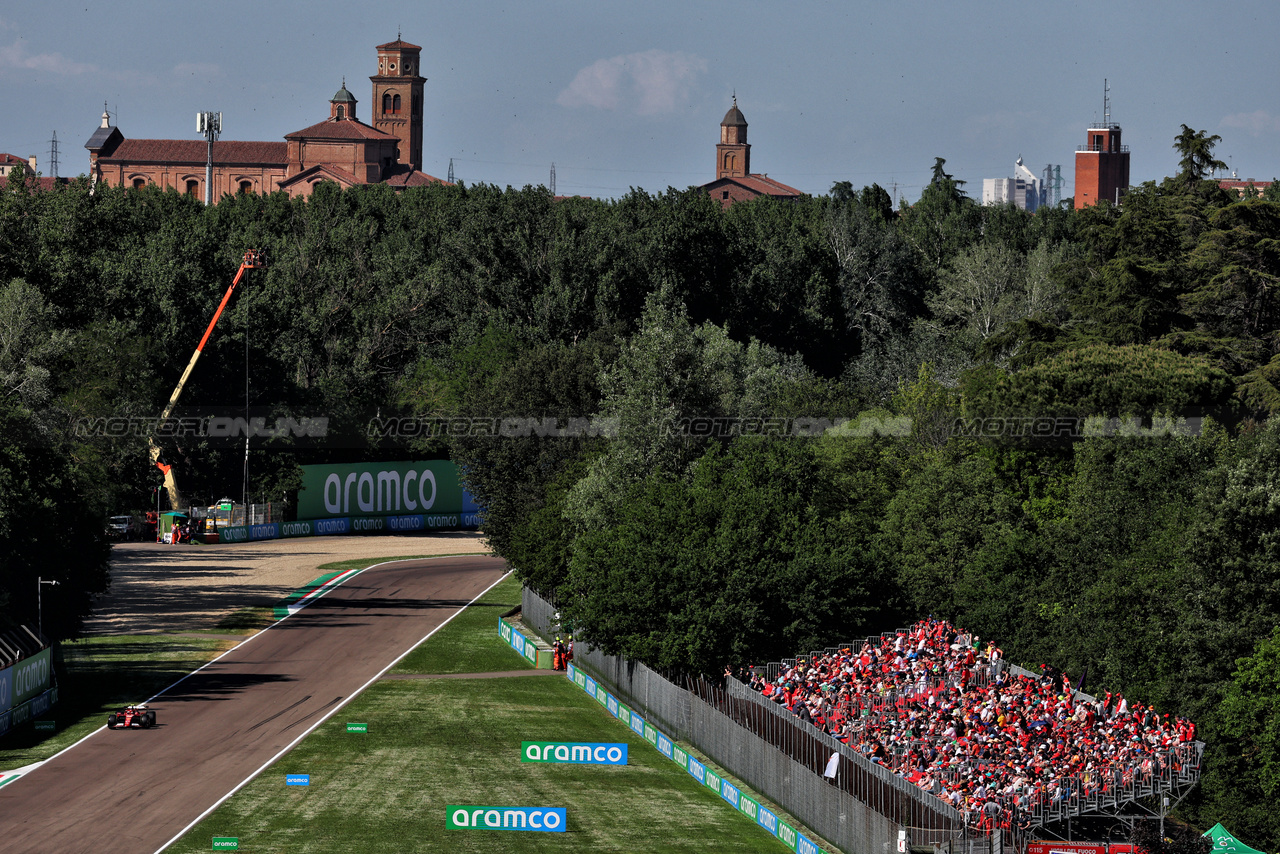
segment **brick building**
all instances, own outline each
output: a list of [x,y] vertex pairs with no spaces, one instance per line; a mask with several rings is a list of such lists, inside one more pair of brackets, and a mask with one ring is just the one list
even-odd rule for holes
[[0,177],[7,177],[16,168],[28,169],[34,174],[37,170],[37,160],[35,154],[26,159],[6,153],[0,153]]
[[750,146],[747,142],[748,125],[737,105],[735,96],[732,105],[720,124],[720,141],[716,147],[716,181],[701,186],[726,209],[735,202],[765,196],[781,199],[796,200],[802,195],[801,191],[770,178],[765,174],[750,174]]
[[1075,163],[1075,194],[1074,207],[1078,210],[1105,200],[1117,205],[1129,187],[1130,155],[1128,147],[1121,144],[1121,129],[1118,124],[1106,123],[1101,127],[1087,128],[1087,145],[1077,148]]
[[[371,77],[373,96],[373,125],[358,120],[357,100],[344,84],[331,99],[327,119],[284,136],[284,141],[217,141],[212,144],[212,197],[244,192],[267,193],[279,190],[294,196],[308,196],[320,181],[334,181],[344,188],[362,184],[387,183],[399,189],[440,182],[422,171],[422,96],[425,79],[416,74],[421,47],[399,40],[378,46],[378,74]],[[156,185],[203,198],[209,150],[206,140],[128,139],[112,124],[105,109],[101,124],[85,145],[90,155],[90,182],[133,187]]]
[[1274,182],[1270,180],[1260,181],[1252,179],[1241,180],[1233,176],[1231,179],[1221,179],[1217,182],[1219,187],[1233,192],[1240,198],[1244,198],[1252,191],[1261,192],[1271,187]]

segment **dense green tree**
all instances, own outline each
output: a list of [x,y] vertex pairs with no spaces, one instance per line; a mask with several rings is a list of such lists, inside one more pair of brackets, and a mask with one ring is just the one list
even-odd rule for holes
[[85,618],[90,614],[94,595],[105,591],[109,583],[108,560],[109,547],[105,529],[105,508],[95,502],[98,491],[93,481],[102,474],[80,464],[68,454],[66,443],[42,430],[31,415],[0,398],[0,620],[8,625],[23,623],[34,629],[41,615],[37,613],[37,577],[57,581],[59,586],[46,588],[42,613],[44,633],[53,640],[78,637]]
[[962,184],[942,171],[943,158],[936,158],[933,179],[924,189],[918,202],[900,211],[903,234],[920,255],[923,280],[929,284],[940,270],[960,251],[980,239],[983,215],[980,207],[967,197],[960,188]]
[[1210,708],[1229,682],[1234,662],[1252,653],[1256,644],[1270,633],[1280,619],[1280,474],[1280,427],[1270,424],[1239,441],[1232,454],[1205,475],[1198,497],[1200,511],[1186,532],[1186,576],[1179,610],[1183,625],[1182,669],[1194,690],[1188,693],[1202,710]]
[[752,330],[749,335],[781,351],[799,353],[811,368],[827,376],[838,375],[856,342],[850,339],[845,327],[837,261],[827,240],[825,207],[816,200],[806,199],[793,204],[779,204],[767,198],[732,205],[724,215],[726,275],[724,285],[716,296],[719,308],[707,319],[730,330]]
[[1229,377],[1202,357],[1186,356],[1156,347],[1095,345],[1069,350],[1017,372],[975,376],[964,385],[965,405],[968,412],[1036,416],[1079,415],[1148,417],[1154,414],[1195,415],[1205,411],[1221,411],[1228,406],[1233,389]]
[[[475,430],[448,438],[447,452],[462,469],[464,481],[486,514],[485,532],[490,545],[524,571],[537,572],[524,557],[535,547],[535,535],[525,536],[518,549],[512,540],[530,517],[550,502],[561,512],[563,500],[553,500],[549,493],[553,483],[562,483],[565,469],[575,470],[585,455],[600,451],[611,430],[592,417],[599,406],[598,365],[613,361],[615,343],[599,334],[571,346],[554,342],[522,347],[513,337],[491,329],[485,336],[456,355],[446,372],[433,363],[423,363],[401,390],[421,417],[469,419]],[[433,456],[444,450],[431,443],[415,446],[419,453]],[[531,529],[558,527],[543,514]],[[551,591],[543,579],[536,586]]]
[[1218,135],[1207,136],[1207,131],[1196,131],[1182,123],[1180,133],[1176,136],[1173,146],[1179,155],[1179,164],[1180,176],[1189,182],[1205,179],[1213,172],[1229,168],[1227,164],[1213,156],[1213,149],[1222,138]]
[[14,279],[0,289],[0,395],[18,402],[30,412],[36,412],[48,405],[53,394],[49,367],[70,347],[71,331],[55,329],[52,320],[53,311],[39,291],[21,279]]
[[696,463],[687,482],[656,473],[631,487],[612,525],[587,532],[575,541],[563,611],[584,628],[583,638],[607,652],[628,655],[660,668],[716,675],[727,665],[750,664],[867,633],[881,583],[875,568],[848,550],[836,530],[815,511],[826,485],[804,443],[744,437],[723,450],[713,445]]
[[1079,673],[1089,670],[1091,685],[1123,690],[1126,696],[1172,711],[1189,712],[1184,695],[1186,670],[1179,658],[1184,629],[1180,613],[1189,578],[1184,562],[1185,532],[1198,518],[1197,487],[1218,461],[1218,448],[1212,430],[1201,437],[1106,437],[1089,439],[1074,446],[1073,467],[1058,514],[1040,525],[1040,572],[1024,597],[1026,607],[1017,636],[1017,649]]
[[1207,758],[1200,798],[1206,822],[1230,815],[1230,827],[1237,837],[1260,841],[1268,846],[1280,836],[1280,818],[1272,806],[1280,799],[1280,677],[1280,627],[1259,641],[1252,655],[1239,659],[1220,706],[1213,715],[1207,735],[1214,742]]
[[935,319],[944,324],[952,324],[965,334],[983,342],[1001,332],[1007,324],[1022,317],[1025,269],[1025,257],[1003,245],[983,242],[975,245],[959,253],[941,273],[937,290],[930,295],[928,303]]
[[1280,351],[1280,305],[1274,293],[1280,282],[1280,204],[1251,199],[1215,211],[1209,218],[1210,228],[1202,234],[1187,263],[1197,284],[1181,298],[1188,315],[1196,322],[1199,331],[1238,355],[1230,366],[1237,369],[1254,367]]
[[905,332],[913,319],[923,313],[922,286],[911,248],[899,231],[883,218],[881,213],[859,200],[848,204],[832,205],[827,214],[827,231],[830,249],[837,265],[838,286],[847,328],[855,337],[857,351],[876,350],[888,338]]
[[620,347],[617,359],[601,371],[600,384],[603,395],[599,414],[616,425],[617,435],[605,453],[594,460],[588,474],[573,489],[566,504],[571,518],[582,530],[607,526],[631,487],[656,472],[683,478],[710,442],[739,434],[744,418],[773,418],[778,388],[812,377],[801,361],[754,341],[745,345],[733,340],[723,328],[710,324],[693,326],[681,305],[669,303],[666,292],[651,297],[639,331]]
[[963,577],[973,569],[975,554],[996,539],[1005,539],[1017,507],[1000,486],[986,458],[966,452],[960,445],[951,445],[936,452],[918,455],[914,466],[885,509],[878,544],[880,553],[891,560],[900,586],[917,615],[931,613],[955,619],[960,609],[956,597]]

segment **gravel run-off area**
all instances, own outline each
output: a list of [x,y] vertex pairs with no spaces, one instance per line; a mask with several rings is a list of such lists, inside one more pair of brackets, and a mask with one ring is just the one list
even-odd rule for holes
[[112,550],[110,591],[97,599],[93,616],[85,622],[86,635],[143,634],[212,630],[224,617],[247,607],[267,607],[325,572],[321,565],[355,559],[489,553],[482,534],[467,532],[447,532],[435,534],[297,538],[224,545],[133,543],[116,543]]

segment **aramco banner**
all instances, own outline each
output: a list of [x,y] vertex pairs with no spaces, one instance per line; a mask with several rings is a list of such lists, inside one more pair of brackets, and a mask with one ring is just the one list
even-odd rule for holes
[[51,649],[45,648],[34,655],[17,662],[12,668],[12,696],[11,705],[15,708],[48,689],[50,684],[51,664]]
[[304,465],[302,484],[298,500],[298,519],[315,520],[352,516],[397,516],[409,514],[458,515],[460,525],[467,525],[462,516],[477,514],[478,509],[470,495],[462,488],[456,464],[446,460]]

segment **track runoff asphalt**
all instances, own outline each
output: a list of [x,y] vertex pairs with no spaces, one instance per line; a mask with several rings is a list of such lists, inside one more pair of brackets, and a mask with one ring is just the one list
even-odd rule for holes
[[396,660],[496,582],[507,572],[505,562],[494,557],[473,556],[394,562],[367,569],[300,612],[271,626],[155,697],[150,704],[157,712],[157,727],[147,730],[100,730],[0,790],[0,847],[6,854],[104,852],[154,853],[354,696]]

